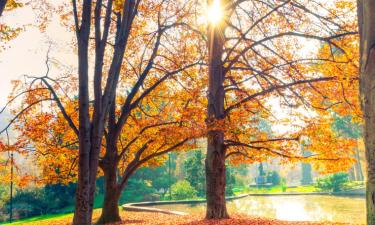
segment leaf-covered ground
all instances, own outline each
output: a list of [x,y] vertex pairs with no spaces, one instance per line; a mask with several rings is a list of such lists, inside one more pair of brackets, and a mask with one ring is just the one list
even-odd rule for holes
[[[317,225],[340,224],[338,223],[322,223],[304,222],[300,221],[298,222],[282,221],[270,219],[260,218],[251,217],[239,214],[231,215],[231,219],[219,220],[204,220],[204,215],[197,214],[185,216],[169,215],[158,213],[132,212],[128,212],[122,211],[121,214],[123,221],[120,223],[112,224],[115,225],[124,225],[122,224],[131,225],[231,225],[235,224],[246,225],[279,225],[283,224],[300,225]],[[27,222],[15,223],[13,224],[41,225],[61,225],[70,224],[72,218],[72,214],[68,215],[42,220],[31,221]],[[96,210],[94,213],[94,221],[98,218],[100,214],[100,210]]]

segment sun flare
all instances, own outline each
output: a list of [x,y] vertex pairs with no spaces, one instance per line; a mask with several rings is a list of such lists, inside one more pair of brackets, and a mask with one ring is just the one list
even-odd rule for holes
[[221,3],[220,5],[220,0],[213,0],[211,4],[211,5],[208,6],[207,17],[209,22],[213,24],[217,24],[221,19],[223,15],[222,10]]

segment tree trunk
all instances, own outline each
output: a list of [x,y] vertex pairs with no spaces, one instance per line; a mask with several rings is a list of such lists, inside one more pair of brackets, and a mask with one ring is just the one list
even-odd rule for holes
[[114,120],[115,106],[116,105],[112,104],[109,113],[110,117],[108,121],[108,128],[109,132],[106,140],[106,150],[105,155],[100,165],[104,173],[105,190],[103,191],[105,192],[101,215],[97,223],[98,224],[115,223],[121,221],[119,213],[118,203],[122,190],[118,182],[117,165],[118,167],[117,152],[117,139],[114,139],[113,131],[115,126]]
[[[74,215],[73,224],[78,225],[86,225],[91,224],[90,205],[90,162],[90,153],[91,145],[90,134],[89,105],[88,82],[88,75],[87,73],[80,77],[79,98],[79,147],[78,170],[78,178],[76,196],[76,200],[75,211]],[[87,70],[88,67],[87,62],[80,63],[85,59],[81,59],[79,66],[79,70]],[[80,53],[82,52],[79,49],[79,54],[83,54],[87,60],[87,52]],[[80,71],[80,73],[86,73],[81,71]],[[83,67],[87,69],[81,68]]]
[[211,24],[208,29],[208,39],[209,59],[208,74],[209,78],[208,93],[208,117],[206,121],[208,129],[208,138],[207,152],[205,164],[206,170],[206,195],[207,201],[206,218],[211,219],[215,218],[217,219],[229,217],[227,212],[225,198],[226,173],[225,160],[224,131],[216,127],[219,122],[225,118],[224,111],[224,102],[225,94],[223,85],[224,79],[224,71],[222,59],[224,43],[224,22],[215,24]]
[[73,225],[91,225],[90,191],[90,161],[91,139],[89,104],[89,84],[88,71],[89,67],[88,58],[88,44],[90,31],[91,9],[92,1],[88,0],[83,1],[82,14],[82,23],[79,31],[77,31],[78,51],[78,67],[79,89],[78,87],[79,95],[79,147],[78,170],[78,175],[75,211],[73,221]]
[[208,135],[208,141],[206,161],[206,191],[207,203],[206,218],[209,219],[225,218],[229,218],[226,207],[225,194],[226,178],[225,155],[225,148],[223,143],[224,139],[224,133],[221,131],[210,131]]
[[361,67],[360,76],[361,102],[364,113],[364,133],[366,154],[366,158],[368,166],[368,176],[366,186],[366,195],[367,217],[367,224],[371,225],[375,224],[375,93],[374,89],[375,85],[375,1],[371,0],[358,0],[358,21],[360,34],[361,48],[361,55],[360,59]]
[[363,181],[364,179],[362,169],[361,161],[360,157],[359,148],[356,148],[356,157],[357,161],[355,165],[356,180],[359,181]]
[[115,223],[121,221],[121,216],[120,218],[119,211],[118,202],[120,197],[121,191],[118,186],[117,183],[117,175],[116,171],[117,169],[117,165],[111,162],[109,166],[107,164],[105,169],[103,169],[104,173],[105,181],[105,194],[104,199],[101,216],[100,217],[97,223],[98,224]]
[[0,16],[2,16],[3,11],[5,8],[6,2],[7,4],[7,0],[0,0]]

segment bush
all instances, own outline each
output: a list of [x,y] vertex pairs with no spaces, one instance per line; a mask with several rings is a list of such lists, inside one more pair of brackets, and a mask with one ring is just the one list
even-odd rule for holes
[[344,173],[337,173],[335,174],[326,176],[322,178],[317,179],[317,185],[316,183],[317,188],[318,188],[324,191],[338,192],[343,190],[345,186],[345,184],[349,181],[348,176],[348,174]]
[[130,179],[121,197],[120,202],[120,203],[129,202],[138,202],[143,201],[150,200],[150,196],[158,192],[157,191],[156,189],[152,187],[151,182],[146,180]]
[[192,151],[184,163],[184,168],[186,172],[185,178],[197,192],[198,197],[204,197],[206,192],[205,173],[204,157],[203,153],[199,150],[197,151]]
[[281,181],[280,175],[275,171],[274,171],[267,173],[267,181],[268,183],[272,183],[272,185],[279,185]]
[[[16,217],[21,218],[33,216],[46,214],[51,212],[56,206],[55,202],[51,199],[46,199],[46,195],[43,189],[31,189],[29,190],[23,190],[19,191],[13,199],[13,205],[14,213]],[[10,202],[8,201],[6,205],[7,210],[9,210]]]
[[192,187],[188,181],[184,180],[180,181],[176,182],[178,183],[173,184],[171,188],[172,196],[173,199],[176,200],[190,199],[197,198],[197,191]]

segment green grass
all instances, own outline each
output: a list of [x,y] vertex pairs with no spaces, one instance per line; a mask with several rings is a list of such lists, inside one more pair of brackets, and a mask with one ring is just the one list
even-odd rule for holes
[[[61,209],[58,214],[49,214],[38,216],[22,219],[16,220],[15,222],[9,223],[10,222],[0,223],[1,224],[17,225],[20,224],[37,224],[34,222],[40,221],[40,222],[48,220],[61,219],[67,218],[73,216],[74,206],[68,206],[66,207]],[[104,198],[103,194],[102,194],[95,196],[94,204],[94,208],[96,209],[101,208]]]
[[[252,193],[257,194],[267,194],[286,193],[306,193],[317,192],[321,192],[323,191],[313,185],[301,186],[286,188],[285,192],[282,191],[282,187],[281,185],[277,185],[277,186],[258,188],[255,187],[237,186],[233,188],[233,191],[235,195],[248,194]],[[345,184],[345,190],[349,190],[364,187],[364,182],[362,181],[352,181]]]
[[320,190],[313,185],[304,186],[300,186],[288,188],[287,187],[285,192],[282,191],[282,186],[280,185],[276,185],[278,186],[266,187],[258,188],[254,187],[250,187],[238,186],[233,188],[233,193],[234,191],[235,195],[246,194],[252,193],[257,194],[266,194],[285,193],[304,193],[315,192],[319,192]]
[[7,222],[1,224],[22,225],[20,224],[34,223],[37,221],[51,220],[56,219],[63,219],[69,217],[70,217],[74,214],[71,213],[67,213],[69,214],[49,214],[40,216],[32,217],[24,219],[21,219],[11,223]]
[[344,189],[346,190],[350,190],[358,188],[362,188],[365,187],[365,182],[363,181],[349,181],[351,182],[347,182],[345,185]]

